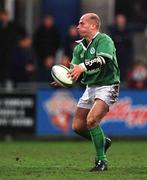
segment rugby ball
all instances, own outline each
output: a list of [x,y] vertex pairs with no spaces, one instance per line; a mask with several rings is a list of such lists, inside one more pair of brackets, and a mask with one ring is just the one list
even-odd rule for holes
[[74,83],[74,82],[70,77],[69,79],[67,74],[70,72],[70,68],[69,70],[66,66],[59,64],[57,65],[55,65],[52,67],[51,74],[54,80],[60,85],[64,87],[72,87]]

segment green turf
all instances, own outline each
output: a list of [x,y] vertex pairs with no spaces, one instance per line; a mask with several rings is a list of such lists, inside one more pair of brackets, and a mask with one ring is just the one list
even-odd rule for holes
[[94,149],[91,143],[87,141],[70,142],[66,141],[60,142],[38,142],[0,142],[0,180],[28,180],[32,179],[49,180],[88,180],[147,180],[147,142],[143,141],[119,141],[113,142],[112,146],[108,153],[109,165],[109,169],[107,172],[95,173],[88,172],[89,168],[93,167],[94,153]]

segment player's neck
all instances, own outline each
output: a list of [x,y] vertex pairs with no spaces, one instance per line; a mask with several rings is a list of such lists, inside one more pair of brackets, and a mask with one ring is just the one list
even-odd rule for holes
[[92,31],[94,32],[90,32],[92,33],[90,34],[85,38],[88,44],[92,41],[92,39],[96,36],[99,31]]

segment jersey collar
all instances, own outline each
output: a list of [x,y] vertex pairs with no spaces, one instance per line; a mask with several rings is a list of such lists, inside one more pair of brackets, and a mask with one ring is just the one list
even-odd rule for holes
[[[80,43],[85,39],[83,38],[79,40],[74,41],[79,44]],[[92,41],[100,32],[99,31],[93,36]]]
[[93,36],[92,41],[100,32],[99,31]]
[[89,43],[87,47],[85,47],[84,42],[85,38],[80,39],[82,40],[77,40],[76,43],[81,44],[84,50],[88,50],[87,49],[93,40],[94,38],[95,40],[95,37],[101,32],[98,31],[93,37],[91,41]]

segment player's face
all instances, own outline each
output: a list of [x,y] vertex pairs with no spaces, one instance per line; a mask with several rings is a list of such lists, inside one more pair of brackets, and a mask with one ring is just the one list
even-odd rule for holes
[[82,16],[79,21],[79,23],[77,27],[78,31],[78,32],[80,36],[85,38],[86,37],[89,35],[91,29],[91,25],[88,18],[86,16]]

